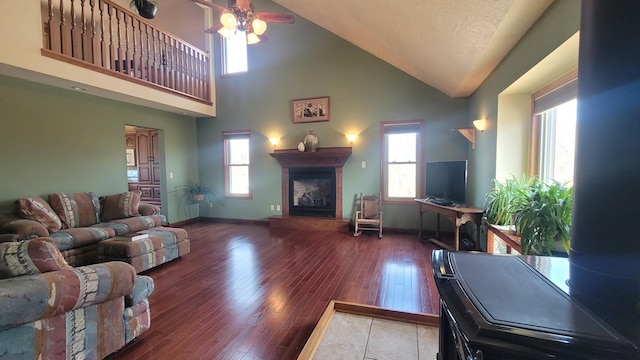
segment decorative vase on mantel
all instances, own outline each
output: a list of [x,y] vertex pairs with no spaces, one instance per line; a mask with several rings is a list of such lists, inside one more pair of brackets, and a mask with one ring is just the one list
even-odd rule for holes
[[306,135],[304,139],[305,151],[308,152],[315,152],[317,148],[318,140],[317,136],[310,130],[308,134]]

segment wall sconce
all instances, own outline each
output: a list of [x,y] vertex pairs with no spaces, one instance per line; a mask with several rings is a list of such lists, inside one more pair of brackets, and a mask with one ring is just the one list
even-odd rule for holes
[[473,123],[474,126],[478,131],[483,132],[486,128],[486,119],[476,119],[478,120],[474,120]]
[[356,139],[357,139],[358,135],[358,134],[353,133],[349,133],[345,135],[345,136],[350,143],[353,144]]
[[279,141],[279,138],[275,137],[269,137],[269,142],[273,145],[274,149],[277,145]]

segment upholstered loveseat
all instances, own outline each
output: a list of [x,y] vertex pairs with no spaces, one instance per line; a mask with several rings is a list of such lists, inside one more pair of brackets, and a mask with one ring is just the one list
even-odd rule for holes
[[[182,256],[190,252],[189,241],[186,232],[182,229],[171,229],[160,226],[167,221],[157,206],[140,202],[140,191],[133,191],[100,197],[91,192],[75,193],[53,193],[48,196],[48,202],[39,196],[19,199],[15,202],[16,213],[3,216],[0,220],[0,233],[17,234],[18,239],[23,240],[35,237],[49,237],[53,240],[67,262],[73,266],[82,266],[105,261],[120,260],[134,265],[136,271],[140,272]],[[112,239],[117,236],[140,231],[151,231],[150,239],[138,244],[118,244],[107,240]]]
[[0,243],[0,359],[101,359],[123,347],[149,328],[150,318],[148,296],[152,293],[154,286],[153,279],[147,276],[138,276],[132,266],[123,262],[111,262],[79,267],[72,267],[68,265],[51,238],[38,238],[25,241]]

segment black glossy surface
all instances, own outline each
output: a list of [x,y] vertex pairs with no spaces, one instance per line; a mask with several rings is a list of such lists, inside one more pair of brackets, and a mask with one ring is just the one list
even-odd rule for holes
[[[640,353],[633,344],[569,295],[571,286],[567,286],[569,259],[525,256],[520,257],[438,250],[433,253],[432,263],[437,287],[443,303],[441,312],[449,316],[449,324],[441,327],[441,359],[457,359],[451,352],[451,343],[459,344],[456,348],[471,354],[481,350],[486,358],[508,359],[523,358],[602,359],[639,359]],[[461,343],[450,339],[465,339]]]

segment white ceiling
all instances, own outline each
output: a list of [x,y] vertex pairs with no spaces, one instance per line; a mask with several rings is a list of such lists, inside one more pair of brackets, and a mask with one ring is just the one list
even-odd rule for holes
[[335,34],[414,77],[452,97],[465,97],[472,94],[554,0],[406,0],[402,1],[378,0],[273,0],[278,4]]

